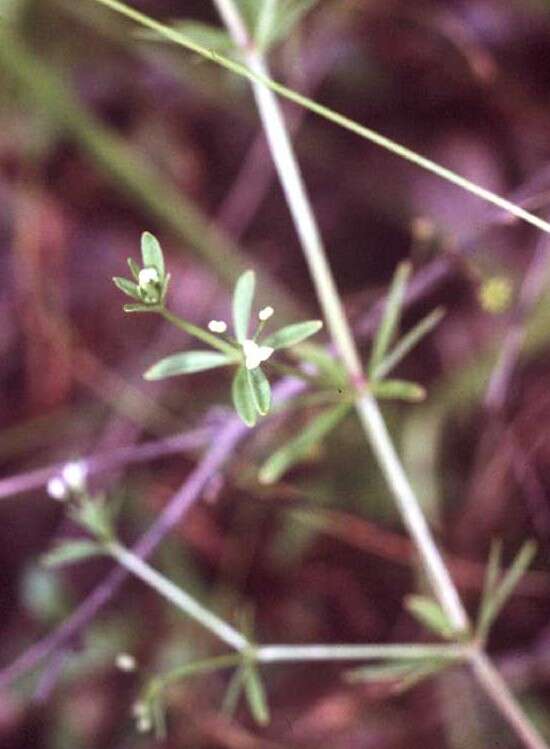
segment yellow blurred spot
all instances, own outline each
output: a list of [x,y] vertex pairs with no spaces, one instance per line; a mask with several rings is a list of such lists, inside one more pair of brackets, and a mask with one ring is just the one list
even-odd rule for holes
[[513,287],[512,283],[507,277],[501,276],[495,276],[484,281],[479,290],[478,296],[481,307],[487,312],[493,314],[499,314],[509,309],[512,302],[513,294]]

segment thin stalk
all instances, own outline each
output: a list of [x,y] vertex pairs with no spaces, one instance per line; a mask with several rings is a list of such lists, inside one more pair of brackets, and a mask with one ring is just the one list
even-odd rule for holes
[[500,712],[514,728],[517,734],[522,740],[528,749],[548,749],[548,745],[525,715],[521,707],[514,697],[501,675],[484,652],[476,650],[470,658],[470,664],[477,679]]
[[[175,29],[160,22],[117,0],[94,0],[143,26],[157,32],[161,37],[181,46],[255,83],[260,84],[275,93],[361,137],[467,191],[545,232],[550,234],[550,224],[514,203],[476,184],[456,173],[367,127],[318,103],[275,81],[259,70],[252,69],[197,43]],[[229,6],[228,0],[221,0],[220,5]],[[235,8],[231,2],[233,17]],[[247,33],[246,44],[250,41]]]
[[113,542],[105,545],[107,551],[118,563],[143,581],[187,615],[195,620],[217,637],[239,652],[247,650],[251,647],[249,641],[234,628],[219,617],[211,612],[184,591],[166,578],[132,552],[117,542]]
[[154,691],[160,691],[164,689],[172,683],[179,681],[180,679],[190,677],[196,674],[203,674],[224,669],[236,667],[244,660],[242,654],[228,654],[185,664],[159,677],[154,680]]
[[[267,87],[253,78],[253,89],[261,119],[274,161],[316,290],[334,344],[339,353],[350,380],[357,390],[355,404],[361,423],[374,450],[408,529],[416,544],[435,593],[450,622],[458,632],[468,631],[468,619],[453,582],[436,546],[418,502],[402,467],[376,402],[364,386],[364,377],[358,351],[330,269],[318,227],[277,99]],[[238,45],[249,68],[263,78],[269,77],[267,68],[249,36],[233,0],[213,0],[234,41]]]
[[455,645],[434,645],[394,644],[392,645],[305,645],[301,646],[287,645],[270,645],[257,647],[254,652],[255,659],[263,663],[282,662],[360,660],[414,660],[437,659],[460,660],[465,658],[468,652],[467,646]]
[[225,354],[232,357],[238,362],[238,354],[235,347],[227,343],[221,339],[205,330],[183,319],[163,307],[156,310],[164,319],[172,324],[179,329],[198,339]]

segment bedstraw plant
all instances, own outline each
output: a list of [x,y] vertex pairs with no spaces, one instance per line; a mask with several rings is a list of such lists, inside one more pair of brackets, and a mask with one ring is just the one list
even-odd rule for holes
[[[526,747],[539,749],[547,746],[486,654],[485,646],[492,626],[520,578],[534,557],[535,547],[529,542],[520,550],[507,572],[501,574],[499,545],[495,545],[489,558],[483,595],[475,623],[470,620],[398,456],[378,404],[381,397],[415,401],[425,397],[424,389],[417,383],[387,378],[396,366],[439,322],[444,312],[438,308],[400,338],[398,334],[404,298],[411,269],[409,264],[400,265],[395,274],[367,362],[362,360],[344,311],[276,95],[282,96],[428,170],[548,233],[550,225],[522,208],[431,161],[272,80],[264,55],[314,3],[309,0],[213,0],[227,31],[184,22],[165,25],[117,0],[94,0],[138,24],[146,41],[175,43],[249,80],[288,207],[310,271],[331,343],[329,347],[307,340],[322,329],[321,320],[298,321],[268,333],[276,314],[266,298],[255,313],[255,274],[249,270],[238,278],[233,294],[231,330],[224,320],[211,320],[205,329],[175,315],[168,307],[170,278],[159,241],[146,231],[141,238],[142,267],[128,259],[132,279],[117,277],[114,282],[132,301],[123,308],[130,313],[156,313],[209,348],[176,352],[152,365],[143,376],[150,380],[226,368],[232,371],[231,398],[239,417],[251,428],[272,409],[271,387],[267,373],[304,381],[300,395],[283,403],[285,409],[315,404],[314,414],[306,427],[283,445],[274,445],[272,455],[257,469],[260,483],[273,483],[340,424],[346,415],[354,411],[394,498],[404,524],[416,548],[432,595],[408,595],[404,606],[438,640],[432,644],[297,645],[256,643],[253,631],[226,621],[150,566],[141,556],[125,547],[117,538],[115,505],[105,497],[91,494],[82,475],[76,482],[74,468],[56,476],[48,488],[55,499],[67,501],[72,517],[91,535],[90,540],[60,543],[45,559],[54,565],[79,561],[91,555],[107,555],[209,631],[230,651],[183,665],[174,671],[143,677],[143,686],[133,711],[138,730],[165,733],[164,696],[166,688],[175,681],[222,669],[232,671],[223,708],[231,714],[241,697],[245,699],[256,721],[263,726],[271,718],[263,671],[270,663],[330,660],[361,662],[356,668],[342,670],[348,682],[388,681],[403,690],[460,662],[469,665],[475,677]],[[135,666],[130,653],[118,659],[123,668]]]

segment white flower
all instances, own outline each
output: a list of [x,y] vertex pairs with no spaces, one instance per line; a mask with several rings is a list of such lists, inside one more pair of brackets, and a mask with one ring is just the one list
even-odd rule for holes
[[47,484],[47,492],[50,497],[58,501],[62,501],[68,498],[68,490],[66,485],[62,478],[57,476],[50,478]]
[[208,328],[211,332],[216,333],[225,333],[227,329],[227,325],[224,321],[212,320],[208,323]]
[[245,356],[245,367],[250,370],[257,368],[260,364],[268,359],[273,353],[274,349],[267,346],[260,346],[253,340],[249,339],[245,339],[242,344],[243,351]]
[[137,721],[137,731],[140,733],[148,733],[152,728],[152,719],[148,716],[142,716]]
[[264,308],[258,313],[258,317],[260,321],[264,322],[271,318],[274,313],[274,311],[273,307],[269,306],[268,306]]
[[116,667],[120,670],[124,672],[131,672],[135,671],[137,666],[137,662],[134,656],[128,653],[120,653],[116,656],[115,663]]
[[81,492],[85,489],[87,472],[85,463],[82,461],[75,461],[66,464],[62,470],[61,476],[66,486],[70,491],[77,492]]
[[152,267],[147,267],[140,270],[138,277],[138,284],[141,289],[146,290],[152,285],[156,285],[160,283],[160,279],[159,274],[156,268]]

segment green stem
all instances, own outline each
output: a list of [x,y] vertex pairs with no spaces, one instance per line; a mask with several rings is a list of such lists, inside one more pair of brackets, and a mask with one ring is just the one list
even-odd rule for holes
[[193,324],[176,315],[165,308],[158,308],[156,311],[166,320],[181,330],[235,359],[236,362],[240,361],[240,356],[235,347],[200,327]]
[[258,647],[255,652],[256,660],[266,663],[275,662],[361,660],[414,660],[437,659],[460,660],[465,658],[468,652],[467,646],[455,645],[427,645],[405,644],[393,644],[391,645],[271,645]]
[[251,649],[251,645],[247,639],[234,628],[219,617],[211,612],[184,591],[170,581],[133,553],[117,542],[112,542],[105,545],[106,550],[118,563],[143,581],[178,608],[231,647],[240,652]]
[[418,549],[435,593],[453,628],[460,633],[469,629],[468,619],[456,589],[432,536],[417,499],[404,472],[375,399],[366,387],[360,358],[328,261],[319,230],[293,149],[279,104],[272,91],[264,83],[269,76],[265,63],[249,37],[234,0],[214,0],[217,7],[234,41],[239,47],[250,69],[257,74],[252,83],[258,109],[274,162],[289,208],[333,342],[346,369],[349,380],[356,392],[355,405],[360,421],[380,463],[383,472],[394,495],[406,526]]
[[316,114],[368,140],[402,158],[448,181],[547,233],[550,233],[550,223],[527,211],[510,201],[472,182],[464,177],[409,149],[375,131],[360,124],[300,94],[273,80],[262,70],[250,68],[226,57],[193,41],[180,32],[155,20],[117,0],[95,0],[95,1],[156,32],[162,37],[220,65],[238,75],[260,84],[266,88]]
[[469,660],[477,679],[500,712],[514,728],[517,734],[522,740],[528,749],[548,749],[548,745],[544,739],[538,732],[527,718],[521,707],[514,697],[500,674],[484,652],[479,650],[473,652]]

